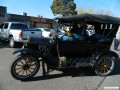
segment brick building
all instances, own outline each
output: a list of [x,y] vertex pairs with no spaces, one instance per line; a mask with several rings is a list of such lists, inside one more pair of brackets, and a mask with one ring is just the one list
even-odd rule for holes
[[23,22],[27,23],[30,27],[31,28],[52,28],[53,24],[53,20],[52,19],[44,18],[38,16],[38,17],[31,16],[27,16],[27,13],[23,13],[22,15],[12,14],[7,13],[7,7],[1,6],[0,7],[0,23],[6,21],[14,21]]

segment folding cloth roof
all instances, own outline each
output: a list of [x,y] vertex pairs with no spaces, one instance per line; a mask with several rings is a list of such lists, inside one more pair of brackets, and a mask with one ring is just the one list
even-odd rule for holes
[[66,16],[58,18],[55,19],[58,19],[58,22],[67,22],[65,23],[75,21],[77,22],[84,21],[88,23],[103,23],[116,24],[120,24],[120,18],[107,15],[93,14],[89,14],[85,13],[83,14],[71,16]]

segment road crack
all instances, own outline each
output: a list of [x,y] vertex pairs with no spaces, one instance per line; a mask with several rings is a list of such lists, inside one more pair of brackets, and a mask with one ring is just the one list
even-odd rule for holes
[[105,76],[100,82],[95,89],[92,90],[98,90],[106,78]]

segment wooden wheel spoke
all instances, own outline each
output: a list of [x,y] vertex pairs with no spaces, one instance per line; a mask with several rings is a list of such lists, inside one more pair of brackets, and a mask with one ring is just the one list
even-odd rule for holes
[[21,66],[22,67],[24,65],[17,64],[17,66]]
[[31,58],[27,58],[26,63],[27,63],[31,62]]
[[14,70],[18,70],[23,68],[17,68]]
[[29,66],[35,66],[35,63],[31,64],[30,62]]
[[104,66],[104,73],[106,73],[106,68]]
[[104,68],[102,66],[101,72],[104,72]]
[[31,73],[33,72],[29,69],[27,70]]
[[106,66],[106,71],[110,71],[109,70]]
[[29,60],[29,59],[28,57],[25,61],[25,65]]
[[28,69],[34,69],[36,68],[31,68],[31,67]]
[[28,73],[26,69],[25,72],[26,70],[26,75],[28,75]]
[[18,74],[24,70],[22,68],[18,73]]
[[24,75],[25,70],[23,70],[22,75]]
[[22,60],[21,61],[20,59],[21,64],[25,65],[24,64]]
[[108,66],[111,66],[111,62],[105,64]]
[[104,61],[104,65],[105,64],[109,61],[105,59]]
[[105,60],[104,58],[103,60],[99,61],[102,62],[104,65]]
[[101,68],[102,68],[103,65],[100,65],[96,67]]
[[106,68],[111,68],[112,65],[106,65]]
[[110,67],[112,65],[111,61],[107,60],[106,59],[106,64],[105,62],[106,67]]
[[100,65],[98,69],[102,71],[103,70],[103,66],[102,68]]

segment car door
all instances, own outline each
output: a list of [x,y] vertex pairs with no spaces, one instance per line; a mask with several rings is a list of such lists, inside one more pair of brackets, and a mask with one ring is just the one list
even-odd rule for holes
[[98,45],[98,41],[83,40],[75,40],[71,41],[60,41],[58,42],[60,55],[63,56],[78,57],[84,57],[91,56],[92,52],[93,54],[93,50],[95,50],[95,49]]
[[59,51],[61,55],[63,55],[67,56],[65,55],[70,56],[78,56],[79,53],[79,55],[84,52],[85,52],[84,47],[85,49],[85,44],[84,46],[85,42],[83,41],[59,41],[58,46],[59,44]]

